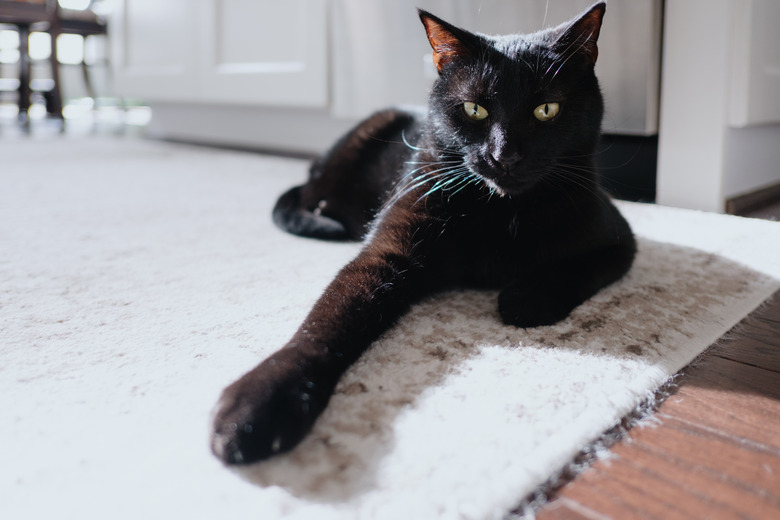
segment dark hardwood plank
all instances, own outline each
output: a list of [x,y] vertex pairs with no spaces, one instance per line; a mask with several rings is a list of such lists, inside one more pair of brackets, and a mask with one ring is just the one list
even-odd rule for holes
[[712,356],[705,364],[691,371],[674,397],[665,402],[658,411],[659,416],[675,418],[721,435],[742,439],[745,444],[755,444],[780,452],[780,374]]
[[[729,477],[709,468],[696,465],[663,451],[658,452],[640,444],[629,448],[621,448],[614,454],[616,458],[605,464],[599,463],[581,481],[574,484],[566,494],[566,498],[577,501],[578,507],[594,510],[603,517],[619,519],[627,518],[680,519],[707,518],[752,518],[759,519],[777,517],[780,507],[776,495],[761,494],[766,490],[761,487],[736,485]],[[538,518],[546,519],[542,513]],[[702,449],[710,447],[706,443]]]
[[[612,460],[608,465],[598,464],[592,468],[565,493],[566,498],[576,501],[579,507],[587,508],[596,512],[603,518],[620,519],[642,518],[649,519],[679,520],[704,517],[696,514],[709,509],[702,506],[698,497],[692,497],[669,480],[647,468],[635,463],[631,456]],[[543,512],[536,517],[540,520],[546,520],[547,516]]]
[[780,475],[780,453],[758,445],[746,444],[740,439],[730,436],[714,435],[709,431],[698,426],[667,417],[662,419],[665,427],[663,432],[642,429],[632,436],[633,462],[656,471],[663,469],[660,473],[690,493],[714,503],[723,504],[728,509],[730,504],[739,504],[739,511],[755,514],[775,508],[780,508],[780,489],[776,475]]
[[776,293],[765,305],[742,321],[736,328],[726,335],[726,339],[722,345],[716,346],[714,354],[725,359],[730,359],[780,373],[780,348],[778,340],[780,336],[780,298]]
[[537,515],[540,520],[571,517],[579,518],[585,510],[590,518],[649,518],[653,519],[696,518],[738,518],[759,519],[780,517],[780,453],[743,443],[741,439],[713,434],[706,429],[665,416],[661,427],[639,427],[632,431],[630,437],[614,447],[608,460],[600,461],[572,483],[562,488],[556,498]]
[[703,359],[685,370],[673,395],[662,404],[655,415],[656,425],[633,428],[626,437],[612,448],[608,459],[599,461],[573,481],[559,489],[537,516],[541,520],[595,518],[645,518],[650,519],[727,518],[754,519],[780,518],[780,353],[780,293],[776,293],[771,300],[748,317]]

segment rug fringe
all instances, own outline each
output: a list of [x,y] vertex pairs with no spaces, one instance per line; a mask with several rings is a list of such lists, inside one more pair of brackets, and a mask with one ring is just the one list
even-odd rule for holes
[[537,512],[554,498],[556,493],[599,460],[608,460],[611,456],[610,448],[625,438],[630,443],[630,430],[636,427],[651,427],[659,424],[660,420],[655,414],[661,404],[674,394],[678,386],[678,382],[689,369],[701,363],[702,358],[711,351],[707,349],[682,370],[671,377],[654,392],[639,404],[618,423],[586,446],[574,457],[572,461],[551,475],[549,479],[528,495],[504,517],[504,520],[535,520]]
[[[677,391],[679,380],[684,378],[687,372],[701,365],[711,356],[724,354],[732,337],[745,327],[745,320],[742,320],[725,334],[715,343],[702,352],[680,371],[671,377],[652,394],[639,404],[616,425],[608,430],[581,450],[570,463],[551,475],[549,479],[528,495],[513,509],[505,516],[503,520],[534,520],[538,512],[555,497],[556,493],[599,460],[608,460],[611,456],[610,448],[622,440],[630,441],[630,430],[636,427],[654,426],[661,422],[656,413],[662,404]],[[758,311],[773,301],[774,297],[770,297],[752,311]]]

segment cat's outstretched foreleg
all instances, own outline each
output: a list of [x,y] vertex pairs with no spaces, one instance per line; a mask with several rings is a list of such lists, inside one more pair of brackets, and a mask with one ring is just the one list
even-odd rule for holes
[[413,262],[410,252],[397,247],[383,248],[383,244],[391,244],[379,232],[358,257],[340,271],[288,344],[223,391],[214,420],[211,447],[215,455],[227,464],[242,464],[254,462],[291,449],[307,434],[326,405],[341,375],[381,333],[388,329],[420,294],[420,284],[416,277],[421,268]]

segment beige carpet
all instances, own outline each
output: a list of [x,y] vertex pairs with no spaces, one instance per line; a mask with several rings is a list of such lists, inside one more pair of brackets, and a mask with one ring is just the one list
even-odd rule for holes
[[450,292],[423,302],[377,343],[343,379],[330,406],[308,438],[294,452],[237,474],[219,465],[207,448],[209,413],[223,387],[283,344],[336,271],[356,253],[360,245],[323,243],[289,236],[271,226],[270,210],[277,194],[305,178],[305,162],[159,143],[102,139],[4,141],[0,174],[0,410],[0,518],[188,518],[404,518],[501,518],[528,495],[780,286],[780,224],[636,204],[620,205],[640,238],[638,259],[628,277],[597,295],[560,325],[522,331],[500,324],[493,292]]

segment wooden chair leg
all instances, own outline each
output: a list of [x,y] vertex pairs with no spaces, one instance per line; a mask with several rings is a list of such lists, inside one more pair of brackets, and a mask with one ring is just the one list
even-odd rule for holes
[[50,115],[63,120],[62,105],[62,100],[60,86],[60,77],[59,62],[57,58],[57,38],[59,34],[58,27],[53,26],[50,30],[51,44],[51,54],[50,58],[51,68],[51,76],[54,83],[52,89],[51,94]]
[[31,95],[30,84],[30,76],[29,38],[30,30],[29,25],[17,25],[19,36],[19,76],[18,99],[18,119],[21,121],[27,121]]
[[[88,97],[92,98],[93,102],[96,102],[96,94],[91,80],[91,76],[89,71],[89,67],[86,61],[86,56],[83,56],[81,63],[82,74],[85,87]],[[86,43],[88,35],[83,36],[84,44],[86,49]]]

